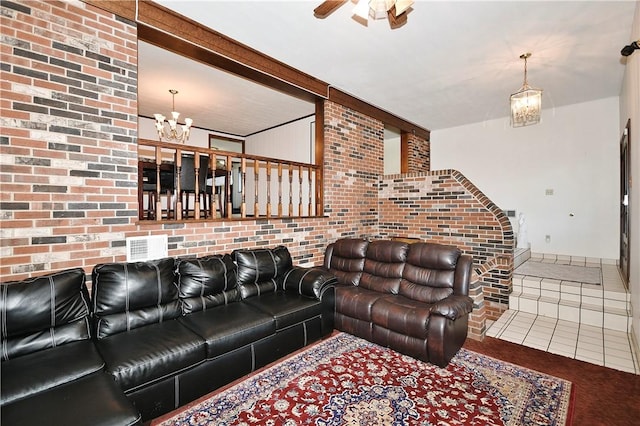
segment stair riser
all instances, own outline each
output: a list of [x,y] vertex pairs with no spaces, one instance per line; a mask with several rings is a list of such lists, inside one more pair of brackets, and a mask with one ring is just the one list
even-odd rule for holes
[[547,299],[533,298],[528,295],[512,295],[509,301],[510,309],[563,320],[620,331],[629,332],[631,328],[628,305],[625,310],[626,303],[621,307],[618,301],[611,306],[607,305],[606,299],[603,304],[601,298],[599,307],[593,304],[585,305],[581,305],[580,300],[561,300],[560,303],[552,299]]

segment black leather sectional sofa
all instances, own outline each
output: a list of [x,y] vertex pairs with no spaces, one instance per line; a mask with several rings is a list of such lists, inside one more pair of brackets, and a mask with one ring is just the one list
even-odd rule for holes
[[295,268],[287,248],[280,246],[272,249],[239,250],[232,253],[192,259],[167,259],[138,263],[118,263],[98,265],[93,269],[91,298],[87,289],[84,270],[74,269],[17,282],[2,283],[0,296],[1,332],[1,377],[0,400],[2,426],[55,424],[92,425],[125,425],[138,424],[174,409],[331,333],[334,327],[334,277],[323,268]]

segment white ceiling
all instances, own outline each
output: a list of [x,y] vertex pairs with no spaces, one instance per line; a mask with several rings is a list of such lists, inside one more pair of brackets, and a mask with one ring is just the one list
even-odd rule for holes
[[[403,28],[390,30],[387,21],[370,21],[367,28],[351,19],[352,3],[348,2],[324,20],[315,18],[312,11],[321,1],[209,1],[157,0],[158,3],[372,104],[428,129],[434,130],[508,116],[508,99],[522,84],[524,63],[518,56],[528,51],[533,54],[528,63],[529,85],[543,89],[543,116],[555,107],[619,95],[624,69],[620,49],[630,42],[632,20],[637,1],[493,1],[416,1]],[[160,111],[167,116],[171,106],[170,88],[177,88],[176,109],[194,120],[195,126],[241,135],[249,134],[313,113],[313,104],[295,99],[141,43],[139,55],[139,111],[144,117]]]
[[234,135],[243,136],[273,127],[314,113],[315,108],[313,103],[305,102],[209,66],[169,52],[145,42],[139,42],[138,84],[139,104],[139,116],[152,117],[155,112],[169,117],[172,110],[172,96],[168,89],[175,89],[179,92],[175,97],[175,109],[181,113],[180,123],[185,117],[193,118],[195,127],[223,132]]

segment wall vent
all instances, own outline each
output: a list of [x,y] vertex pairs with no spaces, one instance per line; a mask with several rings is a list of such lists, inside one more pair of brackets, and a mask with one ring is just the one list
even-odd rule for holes
[[126,244],[127,262],[134,262],[158,259],[168,257],[168,240],[167,235],[157,235],[153,236],[133,237],[126,238]]

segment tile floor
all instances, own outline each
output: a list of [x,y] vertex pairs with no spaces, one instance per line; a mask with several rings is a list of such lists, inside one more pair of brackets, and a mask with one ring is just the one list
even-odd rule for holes
[[[616,297],[610,291],[627,293],[620,279],[616,282],[617,267],[589,259],[553,258],[547,254],[543,260],[532,253],[531,261],[557,262],[567,264],[590,266],[600,263],[603,274],[603,286],[598,286],[603,294],[600,311],[600,321],[594,321],[592,311],[595,300],[591,295],[588,301],[583,299],[572,303],[586,303],[577,309],[582,313],[578,317],[568,319],[562,315],[562,310],[557,311],[560,315],[539,308],[546,298],[541,296],[536,302],[537,307],[518,310],[512,308],[519,303],[511,297],[510,308],[498,320],[488,325],[487,335],[564,356],[640,375],[640,362],[631,336],[625,329],[606,327],[603,315],[608,309],[608,297]],[[526,281],[530,277],[514,275],[514,293],[518,280]],[[563,284],[576,288],[576,283],[562,281],[559,285],[561,298]],[[545,279],[538,279],[541,283],[540,296],[544,293]],[[562,299],[558,299],[559,305],[563,303]],[[525,295],[530,301],[531,295]]]
[[530,347],[603,366],[636,374],[640,374],[640,366],[637,355],[633,349],[633,344],[628,333],[560,319],[541,316],[531,313],[508,310],[494,323],[488,328],[487,335]]

